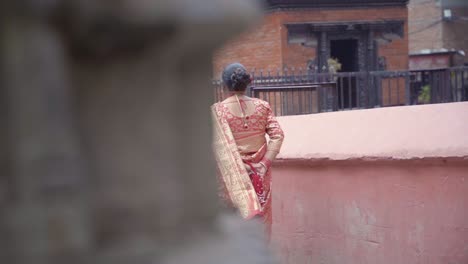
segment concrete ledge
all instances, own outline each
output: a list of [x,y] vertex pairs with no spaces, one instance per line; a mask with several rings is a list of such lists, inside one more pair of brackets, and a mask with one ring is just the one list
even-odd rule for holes
[[410,159],[439,158],[468,158],[468,102],[458,103],[396,107],[327,113],[310,115],[278,117],[286,136],[284,144],[278,159],[289,160],[342,160],[363,159],[368,160],[397,159],[403,160]]

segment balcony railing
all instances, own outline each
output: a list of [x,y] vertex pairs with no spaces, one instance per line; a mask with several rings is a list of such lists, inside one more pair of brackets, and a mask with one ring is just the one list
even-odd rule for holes
[[[279,73],[266,72],[252,73],[253,82],[248,92],[251,96],[259,98],[269,102],[276,115],[290,115],[307,114],[336,111],[407,105],[442,103],[468,101],[468,67],[459,67],[446,69],[421,71],[384,71],[337,73],[310,73],[286,71]],[[215,95],[217,102],[229,95],[222,87],[219,81],[215,83]]]

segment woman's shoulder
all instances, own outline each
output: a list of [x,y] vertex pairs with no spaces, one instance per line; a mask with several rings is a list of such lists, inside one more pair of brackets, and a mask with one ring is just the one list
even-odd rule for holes
[[250,98],[253,100],[254,104],[255,104],[262,107],[270,109],[268,108],[270,108],[270,104],[268,102],[258,98]]
[[219,108],[219,106],[221,102],[217,102],[211,105],[211,107],[212,109],[216,109],[218,106]]
[[220,111],[222,111],[224,107],[224,106],[223,102],[218,102],[214,103],[212,106],[211,104],[211,109],[217,113],[219,116]]

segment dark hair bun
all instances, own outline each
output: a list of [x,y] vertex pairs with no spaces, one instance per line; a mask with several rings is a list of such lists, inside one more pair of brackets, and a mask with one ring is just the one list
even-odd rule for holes
[[234,63],[226,67],[226,68],[223,73],[223,81],[230,91],[244,91],[251,82],[251,78],[249,74],[247,72],[244,66],[238,63]]
[[241,91],[245,90],[247,86],[251,83],[251,79],[249,74],[247,73],[245,69],[241,68],[237,68],[232,74],[231,76],[232,88],[235,91]]

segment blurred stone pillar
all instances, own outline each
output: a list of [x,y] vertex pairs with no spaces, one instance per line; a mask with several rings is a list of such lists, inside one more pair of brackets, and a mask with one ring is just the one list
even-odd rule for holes
[[269,263],[263,243],[255,235],[261,228],[233,217],[222,217],[217,207],[216,184],[211,149],[211,134],[209,106],[213,101],[210,80],[212,51],[226,39],[238,33],[259,16],[259,7],[247,0],[195,0],[49,1],[16,1],[14,6],[3,4],[0,59],[2,68],[0,97],[4,116],[1,146],[6,146],[1,152],[1,181],[9,187],[1,189],[0,198],[5,205],[1,210],[0,229],[2,251],[0,263]]
[[0,56],[2,73],[0,85],[3,111],[2,128],[4,134],[2,150],[5,154],[3,158],[2,177],[4,188],[3,204],[1,212],[1,248],[0,263],[54,263],[65,260],[69,263],[81,263],[90,244],[89,216],[86,202],[88,189],[84,182],[86,169],[81,152],[76,124],[72,109],[71,85],[68,79],[67,65],[64,48],[57,34],[43,21],[34,16],[25,17],[4,16],[1,23],[1,51]]

